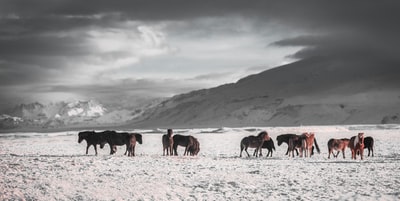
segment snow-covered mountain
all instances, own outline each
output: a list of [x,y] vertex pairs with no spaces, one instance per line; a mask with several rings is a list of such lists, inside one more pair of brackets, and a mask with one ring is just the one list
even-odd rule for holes
[[4,114],[0,116],[0,129],[30,129],[28,128],[36,129],[59,128],[82,127],[89,127],[112,126],[123,124],[144,112],[147,107],[152,107],[152,104],[158,103],[157,101],[151,102],[143,106],[139,106],[135,109],[124,109],[122,106],[117,109],[112,107],[107,108],[107,107],[97,101],[91,100],[86,101],[62,102],[43,104],[37,102],[28,104],[21,104]]
[[352,61],[340,62],[320,57],[303,60],[269,70],[243,78],[236,83],[228,84],[213,88],[200,90],[176,96],[163,102],[156,107],[152,108],[131,123],[137,127],[199,127],[210,126],[214,127],[233,126],[273,126],[331,124],[399,123],[400,103],[400,69],[396,63],[386,62]]

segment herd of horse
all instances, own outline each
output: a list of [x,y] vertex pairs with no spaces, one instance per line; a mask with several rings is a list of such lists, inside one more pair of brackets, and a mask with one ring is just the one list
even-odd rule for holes
[[[106,130],[101,132],[89,131],[83,131],[78,133],[78,143],[81,143],[84,139],[87,142],[86,155],[90,146],[94,146],[96,156],[97,154],[97,145],[100,145],[101,150],[107,143],[110,147],[110,155],[114,154],[117,150],[117,146],[121,146],[126,145],[126,150],[124,155],[135,156],[135,152],[136,142],[143,144],[142,135],[138,133],[117,132],[115,131]],[[368,155],[369,157],[371,152],[373,157],[374,139],[371,137],[364,137],[364,133],[357,133],[359,134],[350,138],[334,139],[333,138],[328,141],[328,159],[332,153],[335,158],[339,155],[340,151],[343,153],[343,158],[345,158],[345,149],[350,148],[352,155],[352,159],[356,159],[357,154],[363,159],[364,149],[368,148]],[[303,133],[299,135],[295,134],[286,134],[278,135],[276,139],[279,147],[285,142],[288,146],[285,156],[286,155],[293,157],[296,155],[302,157],[311,157],[314,153],[315,148],[319,154],[320,150],[314,133]],[[173,134],[173,129],[168,129],[166,134],[162,135],[163,155],[178,156],[177,149],[179,145],[185,147],[184,155],[189,155],[194,156],[198,154],[200,150],[200,144],[197,138],[190,135],[185,135]],[[249,158],[248,148],[255,148],[253,156],[258,157],[262,156],[262,149],[264,148],[268,150],[267,157],[272,156],[273,150],[275,150],[274,142],[266,131],[262,131],[256,136],[251,135],[243,138],[240,143],[240,153],[239,157],[242,157],[243,149]],[[334,151],[338,151],[335,155]]]

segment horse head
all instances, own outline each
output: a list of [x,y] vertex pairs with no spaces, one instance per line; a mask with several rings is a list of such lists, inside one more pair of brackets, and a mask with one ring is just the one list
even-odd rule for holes
[[359,141],[360,144],[364,144],[364,133],[358,133],[358,137]]
[[136,139],[139,144],[142,144],[143,140],[142,142],[142,135],[137,133],[135,135]]
[[79,136],[78,139],[78,143],[80,143],[90,135],[90,133],[94,132],[95,131],[90,132],[92,131],[81,131],[83,132],[79,132],[78,135]]
[[269,141],[270,139],[270,138],[267,132],[265,131],[263,131],[259,133],[258,136],[260,138],[264,140],[262,141]]
[[276,138],[278,146],[280,146],[283,142],[283,136],[277,136]]

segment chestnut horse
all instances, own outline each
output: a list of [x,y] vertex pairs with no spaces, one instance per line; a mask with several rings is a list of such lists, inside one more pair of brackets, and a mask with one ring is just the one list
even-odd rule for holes
[[320,153],[320,150],[316,140],[315,135],[314,133],[303,133],[301,136],[301,142],[302,144],[301,149],[305,149],[305,157],[311,157],[311,156],[313,152],[313,145],[314,143],[317,150],[318,153]]
[[[339,154],[341,150],[343,154],[343,158],[345,158],[345,150],[347,146],[348,148],[349,142],[350,140],[347,138],[337,139],[333,139],[333,138],[329,140],[327,144],[328,145],[328,149],[329,155],[328,153],[328,158],[329,160],[331,153],[336,159],[338,155]],[[334,150],[338,151],[337,152],[337,154],[333,153]]]
[[167,152],[167,155],[171,155],[172,157],[173,153],[173,141],[174,143],[172,135],[173,133],[172,129],[168,129],[167,132],[167,134],[165,134],[162,136],[163,152],[163,156],[165,156],[165,152]]
[[[271,139],[266,131],[262,131],[256,136],[252,136],[252,135],[245,137],[241,140],[240,147],[241,149],[240,154],[240,158],[242,155],[242,151],[245,150],[248,155],[249,158],[250,156],[250,155],[247,151],[248,148],[256,148],[256,149],[253,155],[254,156],[259,157],[257,156],[262,156],[262,148],[264,141],[267,141]],[[259,155],[258,153],[259,151]]]
[[199,153],[200,149],[200,144],[197,139],[198,138],[196,138],[192,136],[189,136],[193,138],[193,145],[189,148],[188,152],[189,152],[191,156],[195,156]]
[[131,133],[133,134],[129,134],[129,141],[128,156],[135,156],[135,150],[136,142],[139,142],[137,143],[142,144],[142,135],[137,133]]
[[351,149],[352,155],[352,159],[356,159],[356,155],[359,153],[361,157],[361,160],[363,160],[364,141],[364,133],[358,133],[358,135],[356,136],[351,137],[350,141],[349,142],[349,148]]

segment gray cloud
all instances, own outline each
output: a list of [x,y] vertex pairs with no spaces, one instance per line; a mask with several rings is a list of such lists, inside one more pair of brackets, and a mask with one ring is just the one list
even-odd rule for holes
[[[2,94],[8,94],[0,99],[0,107],[16,101],[34,100],[40,94],[62,93],[81,98],[88,96],[104,99],[126,94],[139,95],[150,94],[164,96],[210,86],[205,80],[222,80],[230,75],[233,83],[242,72],[253,73],[264,68],[249,68],[249,66],[270,66],[284,62],[280,57],[288,56],[297,59],[319,56],[344,61],[348,60],[385,61],[398,62],[400,28],[397,24],[400,17],[400,3],[393,1],[366,2],[362,1],[309,1],[305,2],[269,1],[237,1],[233,0],[211,1],[150,1],[146,0],[134,1],[123,1],[89,0],[85,1],[65,0],[54,1],[50,0],[27,1],[19,0],[5,0],[0,2],[0,81]],[[283,49],[297,46],[296,51]]]

